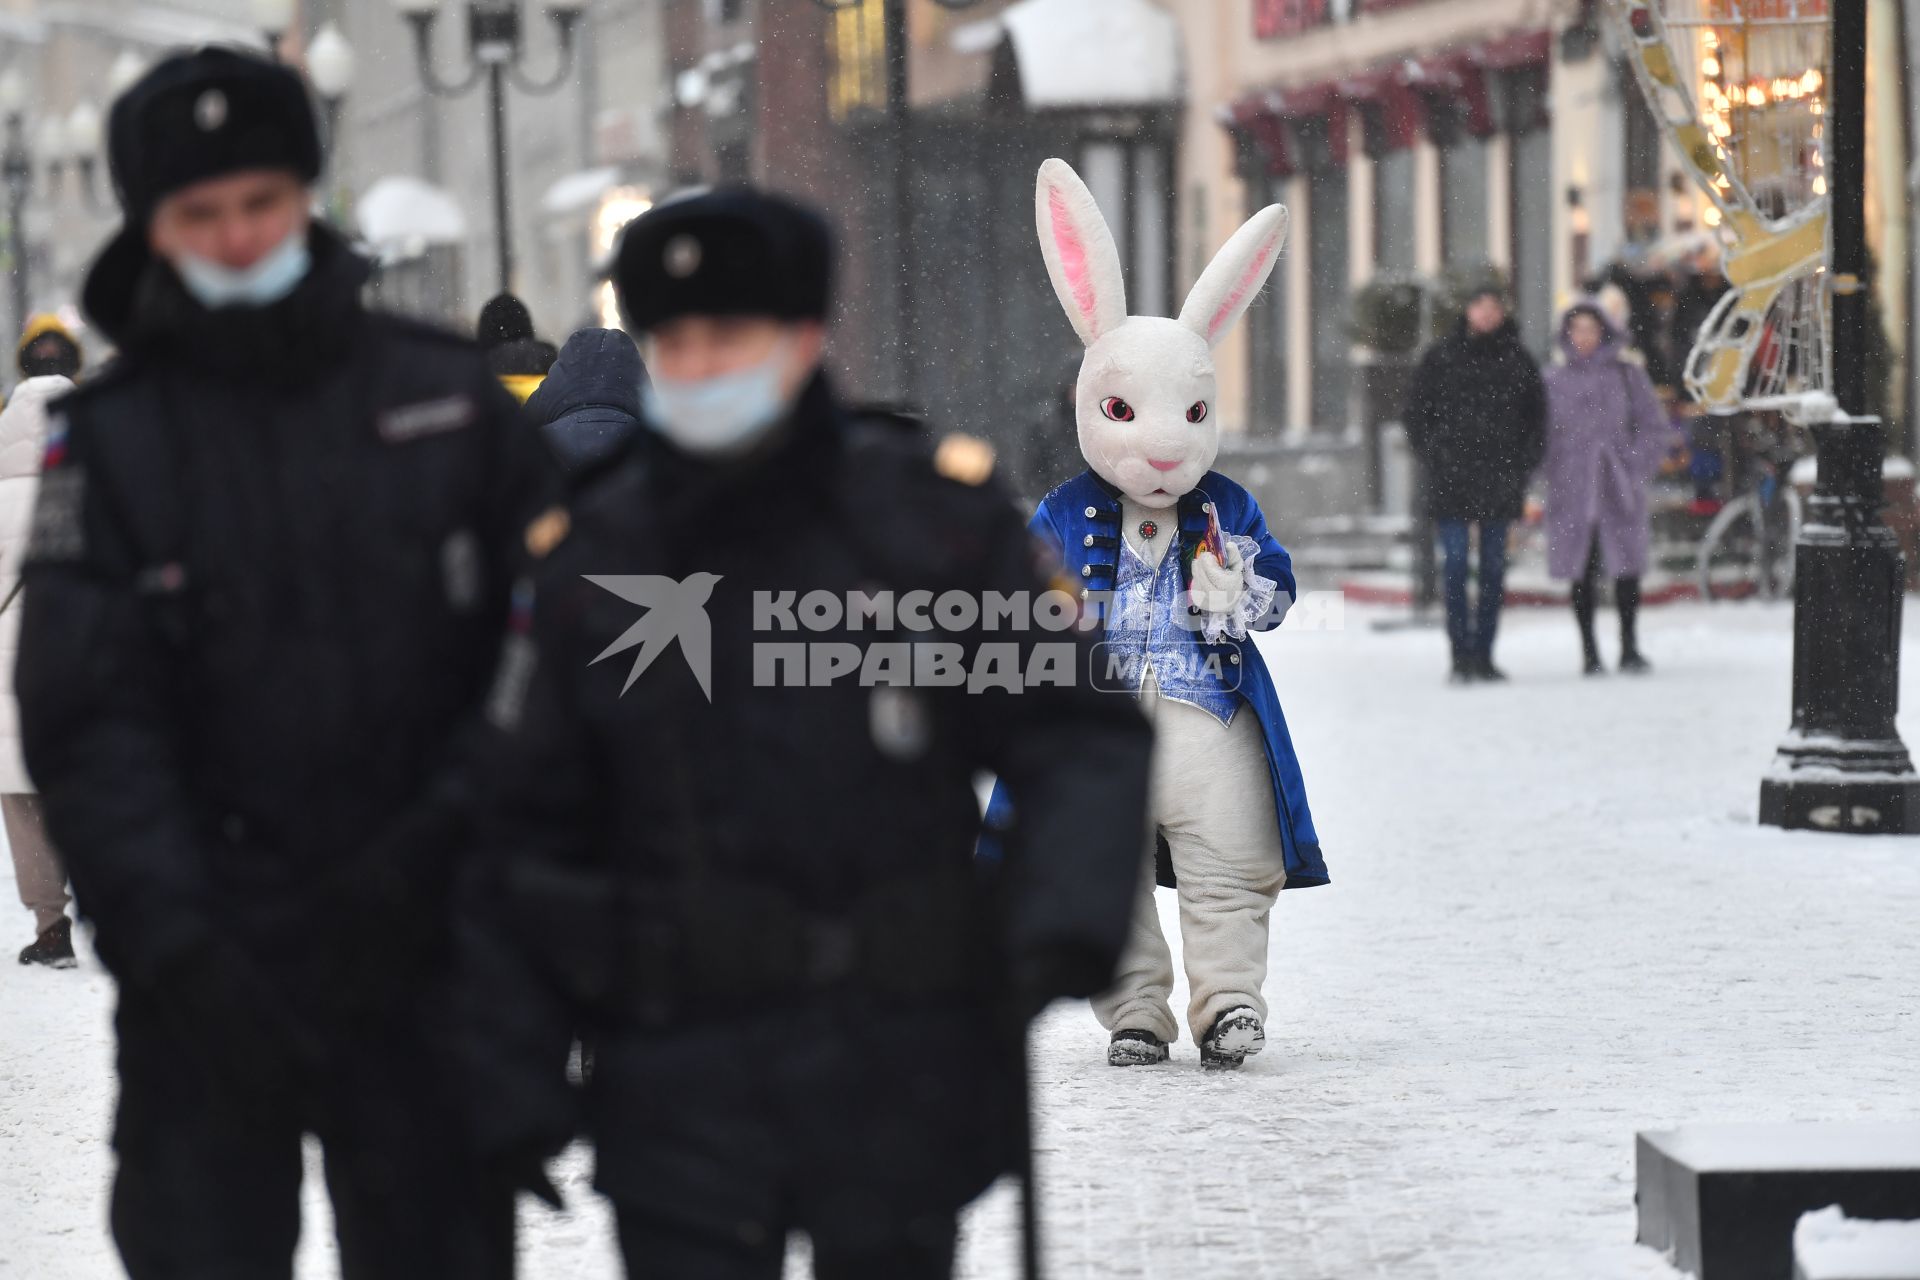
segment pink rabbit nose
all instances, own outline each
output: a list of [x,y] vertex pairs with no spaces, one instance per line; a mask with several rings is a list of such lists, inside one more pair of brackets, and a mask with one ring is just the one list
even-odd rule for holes
[[1181,465],[1179,460],[1162,460],[1148,459],[1151,466],[1162,472],[1171,471]]

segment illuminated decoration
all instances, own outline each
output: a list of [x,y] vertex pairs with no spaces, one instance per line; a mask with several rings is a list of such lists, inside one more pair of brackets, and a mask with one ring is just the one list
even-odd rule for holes
[[[627,225],[652,207],[653,201],[645,189],[633,186],[619,186],[606,192],[595,212],[590,230],[593,259],[596,263],[610,264],[620,235]],[[603,280],[595,291],[595,306],[602,328],[621,328],[622,323],[618,302],[611,282]]]
[[1727,241],[1723,268],[1732,286],[1702,324],[1683,376],[1690,391],[1707,408],[1775,408],[1816,412],[1829,387],[1830,328],[1825,266],[1828,256],[1827,186],[1824,175],[1823,93],[1828,62],[1828,0],[1613,0],[1613,11],[1624,27],[1640,88],[1708,202],[1700,219]]
[[886,42],[886,17],[884,0],[852,0],[834,8],[828,16],[827,31],[832,67],[828,83],[829,110],[836,121],[845,121],[862,112],[882,112],[887,109]]

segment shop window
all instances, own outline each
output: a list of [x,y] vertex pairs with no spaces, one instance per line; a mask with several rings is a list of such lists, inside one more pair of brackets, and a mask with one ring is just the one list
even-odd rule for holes
[[885,111],[889,103],[886,60],[886,29],[884,0],[858,0],[831,13],[827,25],[830,62],[828,85],[828,106],[834,120],[844,121],[860,113]]
[[1493,75],[1497,120],[1511,136],[1510,228],[1514,317],[1524,341],[1535,353],[1543,356],[1549,347],[1552,318],[1554,194],[1551,137],[1548,127],[1547,67],[1538,63]]
[[1410,150],[1400,149],[1386,152],[1374,160],[1374,265],[1377,272],[1412,272],[1415,268],[1416,214],[1414,153]]
[[1170,290],[1173,247],[1170,155],[1164,142],[1154,139],[1101,139],[1083,144],[1077,167],[1108,224],[1123,261],[1130,312],[1145,315],[1167,315],[1178,305]]
[[1350,290],[1349,196],[1347,167],[1335,162],[1325,121],[1303,121],[1299,126],[1308,191],[1308,313],[1304,320],[1312,337],[1311,422],[1316,430],[1340,431],[1346,423],[1350,344],[1347,334],[1347,315]]
[[1662,131],[1630,71],[1620,65],[1615,73],[1624,112],[1625,231],[1630,240],[1643,241],[1656,240],[1661,232],[1659,186],[1661,177]]
[[[1287,421],[1289,397],[1289,368],[1287,358],[1288,310],[1291,300],[1285,281],[1285,261],[1284,257],[1268,288],[1251,304],[1246,317],[1250,346],[1251,398],[1249,408],[1249,428],[1254,433],[1277,434]],[[1284,180],[1261,173],[1248,178],[1249,215],[1273,203],[1285,203]],[[1287,245],[1289,256],[1295,245]]]

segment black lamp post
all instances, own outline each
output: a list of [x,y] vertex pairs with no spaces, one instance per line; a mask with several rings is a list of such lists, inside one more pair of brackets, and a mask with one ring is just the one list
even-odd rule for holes
[[1830,423],[1814,427],[1818,458],[1817,483],[1796,549],[1793,724],[1761,789],[1761,822],[1773,826],[1865,833],[1920,832],[1920,781],[1896,726],[1904,561],[1896,537],[1881,519],[1884,430],[1880,419],[1866,414],[1866,341],[1870,320],[1864,216],[1866,5],[1860,0],[1831,5],[1831,63],[1827,99],[1831,319],[1833,392],[1839,407]]
[[324,116],[325,138],[330,164],[337,174],[339,125],[343,102],[354,81],[356,66],[355,52],[336,24],[328,22],[315,33],[306,50],[305,61],[308,77],[321,101]]
[[[893,179],[890,195],[894,225],[894,308],[899,362],[896,399],[900,408],[913,409],[917,405],[915,337],[911,298],[916,279],[910,164],[912,125],[909,95],[908,0],[882,0],[887,78],[887,111]],[[832,12],[860,7],[866,0],[814,0],[817,6]],[[943,8],[956,11],[972,8],[983,0],[934,0]]]
[[25,329],[29,306],[28,249],[24,227],[25,207],[32,181],[32,160],[25,134],[25,107],[29,90],[21,73],[11,68],[0,74],[0,113],[4,114],[4,148],[0,152],[0,179],[4,180],[7,198],[12,314],[16,332]]
[[560,44],[560,62],[553,74],[541,80],[528,77],[523,70],[524,34],[519,0],[467,0],[467,68],[459,80],[442,80],[434,66],[431,37],[439,14],[440,0],[395,0],[396,7],[411,26],[419,74],[429,91],[444,98],[462,95],[484,78],[487,83],[493,160],[494,194],[500,291],[511,292],[514,264],[512,238],[505,86],[510,81],[523,92],[538,95],[552,92],[562,84],[572,67],[576,28],[588,0],[548,0],[545,13],[556,28]]

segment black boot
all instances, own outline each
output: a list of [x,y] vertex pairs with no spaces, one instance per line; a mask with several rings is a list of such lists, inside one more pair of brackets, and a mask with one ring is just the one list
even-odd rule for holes
[[1637,647],[1637,618],[1640,601],[1640,580],[1636,577],[1624,577],[1617,580],[1615,586],[1616,603],[1620,617],[1622,655],[1619,666],[1622,673],[1645,674],[1651,671],[1651,665]]
[[1598,650],[1594,630],[1593,584],[1589,578],[1574,581],[1571,588],[1572,605],[1579,631],[1583,654],[1583,674],[1590,676],[1603,674],[1604,670]]
[[36,941],[24,948],[19,954],[19,963],[23,965],[41,965],[58,969],[72,968],[78,965],[71,938],[71,920],[63,916],[60,920],[39,935]]
[[1456,652],[1453,657],[1449,677],[1449,683],[1457,685],[1465,685],[1473,682],[1478,676],[1475,662],[1464,654]]
[[1202,1066],[1209,1070],[1227,1070],[1240,1068],[1246,1058],[1260,1052],[1264,1045],[1264,1029],[1259,1016],[1252,1007],[1240,1006],[1222,1012],[1200,1045]]
[[1507,681],[1508,676],[1493,664],[1490,654],[1484,654],[1476,659],[1473,673],[1475,678],[1482,681],[1495,683]]
[[1124,1028],[1113,1032],[1110,1040],[1108,1065],[1118,1067],[1161,1064],[1168,1061],[1170,1055],[1169,1044],[1144,1030]]

